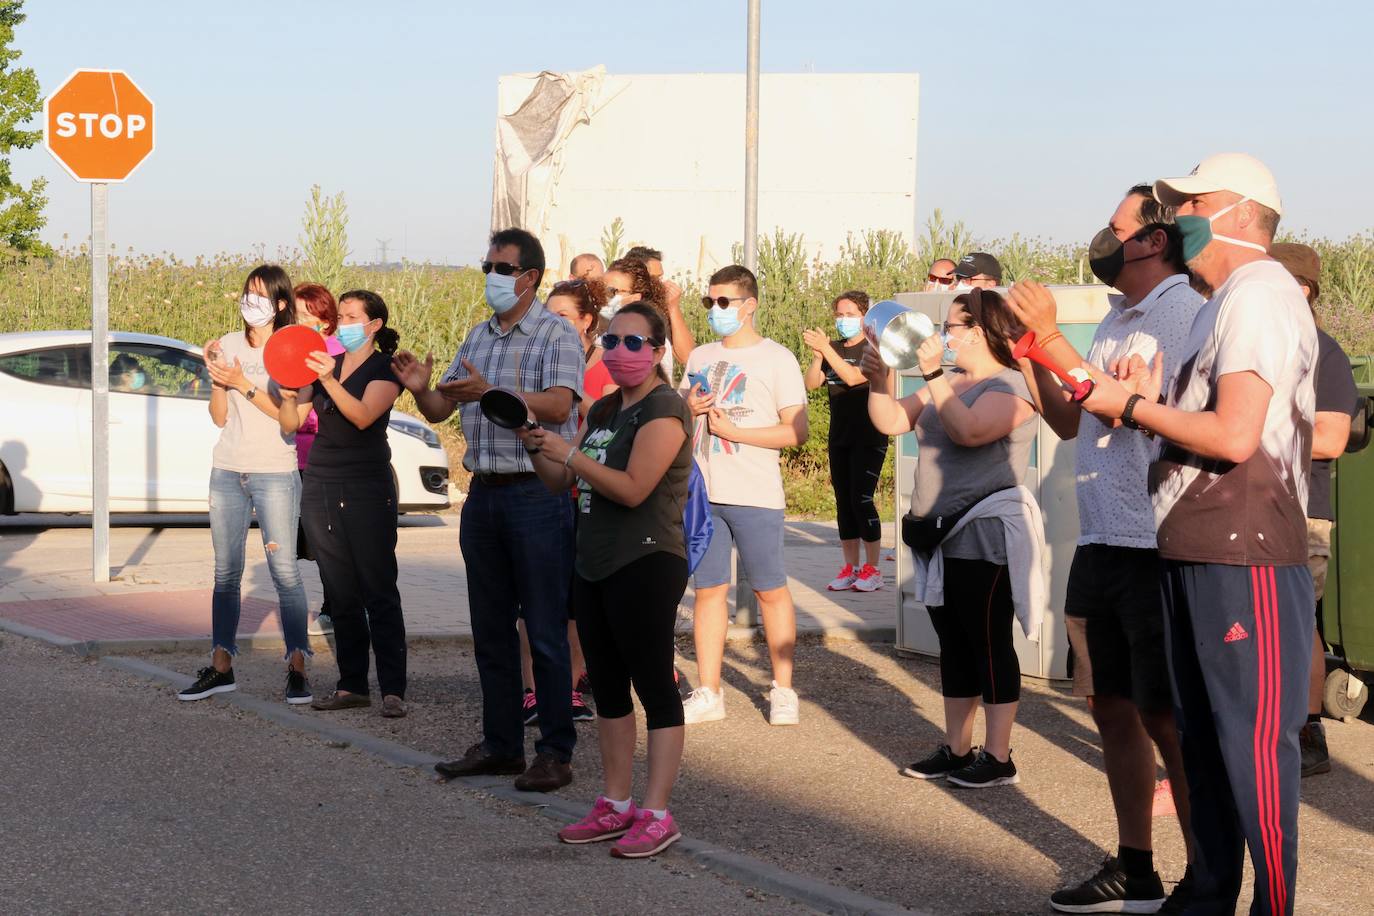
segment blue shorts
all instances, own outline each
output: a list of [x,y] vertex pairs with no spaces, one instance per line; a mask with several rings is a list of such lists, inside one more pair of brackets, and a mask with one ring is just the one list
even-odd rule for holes
[[709,546],[694,573],[694,585],[698,589],[727,585],[731,580],[731,547],[737,545],[741,567],[753,590],[763,592],[786,586],[787,580],[783,559],[784,510],[711,503],[714,530]]

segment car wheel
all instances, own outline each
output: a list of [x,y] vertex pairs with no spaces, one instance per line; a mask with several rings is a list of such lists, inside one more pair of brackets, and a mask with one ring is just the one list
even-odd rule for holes
[[15,495],[13,482],[6,467],[0,462],[0,515],[15,515]]
[[399,486],[399,481],[394,465],[391,468],[391,474],[393,482],[393,491],[395,495],[397,514],[398,516],[406,514],[400,509]]

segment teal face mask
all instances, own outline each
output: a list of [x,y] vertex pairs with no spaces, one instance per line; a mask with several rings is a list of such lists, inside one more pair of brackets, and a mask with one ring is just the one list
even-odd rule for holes
[[739,308],[734,306],[723,308],[716,306],[710,309],[708,315],[708,323],[712,331],[720,337],[727,337],[738,331],[742,326],[742,322],[739,317]]
[[1181,236],[1183,258],[1186,263],[1193,262],[1213,240],[1266,253],[1264,246],[1251,242],[1215,234],[1212,229],[1213,222],[1242,203],[1248,202],[1251,198],[1243,198],[1209,216],[1181,215],[1176,217],[1175,222]]
[[131,373],[131,377],[130,386],[132,390],[140,390],[145,386],[147,379],[146,375],[142,370]]
[[862,328],[862,318],[855,316],[843,316],[836,318],[835,323],[838,332],[843,339],[847,340],[858,335]]

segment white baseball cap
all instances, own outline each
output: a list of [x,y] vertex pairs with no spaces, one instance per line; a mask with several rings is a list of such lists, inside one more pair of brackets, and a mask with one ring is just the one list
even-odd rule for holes
[[1190,197],[1209,192],[1228,191],[1242,195],[1282,215],[1280,195],[1273,175],[1261,161],[1245,153],[1223,153],[1210,156],[1197,165],[1188,176],[1160,179],[1153,186],[1154,197],[1165,206],[1177,206]]

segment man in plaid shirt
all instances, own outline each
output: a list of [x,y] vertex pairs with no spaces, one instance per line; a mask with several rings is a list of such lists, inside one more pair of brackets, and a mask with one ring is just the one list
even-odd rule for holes
[[[570,758],[576,739],[571,710],[571,677],[567,628],[567,608],[573,556],[572,504],[566,494],[552,494],[533,472],[531,458],[514,432],[495,426],[481,412],[478,401],[484,392],[495,385],[520,391],[536,420],[571,442],[579,426],[575,406],[582,385],[583,353],[577,332],[535,298],[545,270],[545,255],[537,237],[514,227],[495,233],[482,266],[492,317],[473,328],[439,383],[431,390],[432,354],[423,362],[406,352],[396,354],[395,369],[429,422],[441,422],[458,409],[467,447],[463,466],[473,473],[471,489],[461,511],[460,544],[467,572],[471,623],[483,699],[483,737],[458,760],[437,765],[435,770],[449,778],[472,775],[518,775],[514,785],[525,791],[551,791],[572,782]],[[535,761],[526,769],[517,617],[523,617],[531,648],[540,713]]]

